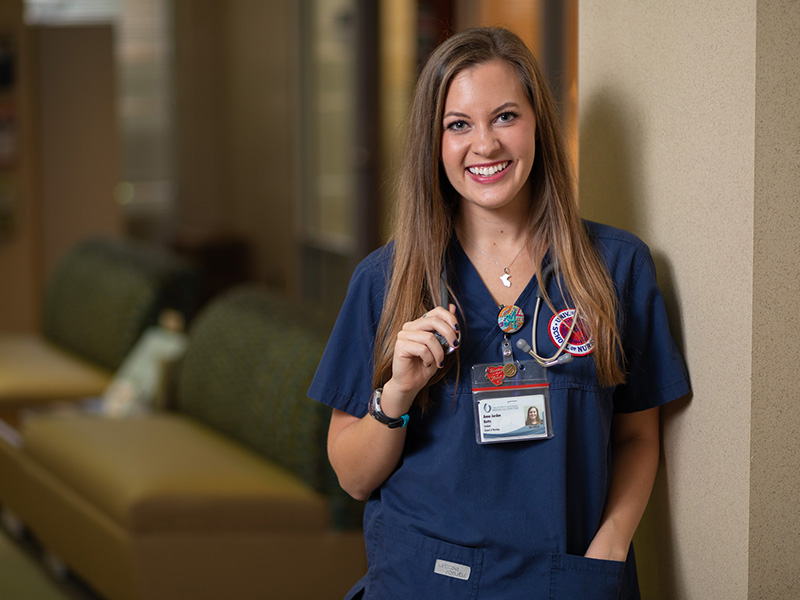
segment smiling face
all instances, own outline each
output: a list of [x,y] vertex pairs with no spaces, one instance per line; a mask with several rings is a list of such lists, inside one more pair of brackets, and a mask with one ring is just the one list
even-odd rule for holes
[[462,199],[462,208],[470,207],[485,210],[527,207],[529,202],[528,181],[535,157],[536,118],[523,87],[511,65],[499,58],[461,71],[451,81],[445,102],[441,151],[441,158],[448,179]]

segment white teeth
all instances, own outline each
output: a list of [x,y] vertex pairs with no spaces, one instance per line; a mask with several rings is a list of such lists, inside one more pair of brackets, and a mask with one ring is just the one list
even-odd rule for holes
[[508,165],[510,161],[506,161],[490,167],[472,167],[468,169],[472,174],[478,175],[484,177],[488,177],[493,175],[505,169]]

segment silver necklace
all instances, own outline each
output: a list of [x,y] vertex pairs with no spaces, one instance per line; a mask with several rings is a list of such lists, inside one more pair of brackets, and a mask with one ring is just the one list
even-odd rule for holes
[[503,275],[499,278],[505,287],[511,287],[510,277],[511,277],[509,270],[517,258],[521,253],[523,249],[527,246],[528,242],[527,240],[516,254],[509,264],[505,266],[483,250],[478,245],[462,232],[458,232],[463,237],[482,254],[503,269]]

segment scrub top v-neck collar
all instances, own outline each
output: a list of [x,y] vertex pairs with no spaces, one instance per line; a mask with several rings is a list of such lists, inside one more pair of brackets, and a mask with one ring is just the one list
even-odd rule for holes
[[[465,323],[464,339],[468,341],[461,349],[461,359],[464,364],[472,363],[475,357],[484,353],[490,344],[497,345],[497,359],[501,361],[500,344],[506,334],[500,330],[497,321],[500,306],[494,298],[458,239],[454,239],[449,257],[451,262],[451,284],[459,301]],[[525,314],[525,323],[520,331],[527,329],[532,316],[530,312],[532,304],[531,299],[538,286],[537,278],[533,275],[517,297],[514,304],[522,309]]]

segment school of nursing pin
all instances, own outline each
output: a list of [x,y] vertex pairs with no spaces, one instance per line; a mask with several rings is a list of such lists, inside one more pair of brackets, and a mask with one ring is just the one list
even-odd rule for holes
[[524,321],[524,313],[518,306],[514,305],[502,306],[499,312],[497,320],[499,328],[505,333],[510,334],[517,332],[523,325]]

